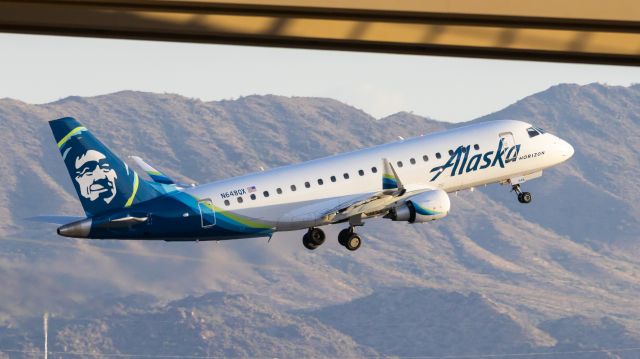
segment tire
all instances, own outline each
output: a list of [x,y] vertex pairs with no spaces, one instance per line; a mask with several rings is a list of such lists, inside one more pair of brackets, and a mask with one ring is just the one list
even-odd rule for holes
[[347,239],[344,246],[350,251],[354,251],[361,247],[362,241],[359,235],[352,233]]
[[520,203],[524,203],[523,197],[523,193],[518,193],[517,198]]
[[304,235],[302,241],[304,247],[310,250],[314,250],[319,246],[311,242],[309,234],[308,233]]
[[324,242],[326,237],[324,232],[321,229],[317,228],[312,228],[306,235],[308,236],[309,240],[310,243],[316,245],[316,247],[322,245]]
[[523,192],[525,193],[522,193],[522,203],[530,203],[532,201],[532,197],[531,193],[527,192]]
[[346,242],[350,235],[351,236],[353,234],[353,230],[350,228],[346,228],[342,230],[341,230],[338,235],[338,241],[342,246],[346,246]]

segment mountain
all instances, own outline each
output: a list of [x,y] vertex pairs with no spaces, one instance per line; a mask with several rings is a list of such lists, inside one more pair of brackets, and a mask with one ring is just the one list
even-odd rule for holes
[[[555,86],[544,92],[526,98],[503,110],[481,118],[476,121],[511,119],[532,122],[559,135],[574,145],[577,150],[573,158],[561,169],[563,176],[551,183],[534,182],[532,187],[541,202],[563,214],[569,214],[568,218],[564,216],[551,217],[542,210],[527,214],[533,221],[548,220],[554,231],[569,236],[575,241],[586,242],[599,248],[611,245],[637,247],[640,230],[640,194],[636,189],[640,184],[637,165],[640,161],[640,106],[637,101],[640,94],[640,84],[626,88],[593,84],[588,86],[568,85]],[[560,190],[564,196],[557,195]]]
[[[412,287],[381,289],[374,294],[345,303],[314,310],[286,312],[260,302],[251,296],[213,292],[198,296],[191,296],[162,305],[152,304],[141,306],[137,297],[122,298],[101,308],[100,314],[87,312],[71,317],[52,316],[48,319],[50,356],[63,358],[67,355],[103,358],[119,356],[214,358],[223,357],[315,357],[319,358],[354,357],[441,357],[522,356],[547,356],[578,355],[582,358],[635,358],[639,339],[622,325],[610,318],[568,317],[541,323],[538,328],[530,328],[511,313],[482,295]],[[6,357],[40,357],[42,353],[42,323],[32,320],[16,328],[0,328],[0,347],[7,348]]]
[[[82,214],[46,122],[60,116],[74,116],[120,156],[139,155],[181,181],[201,183],[386,142],[464,125],[441,122],[407,113],[400,113],[378,120],[357,109],[331,99],[270,96],[250,96],[231,101],[205,102],[170,94],[153,94],[128,91],[90,98],[71,97],[50,104],[33,105],[10,99],[0,99],[0,142],[6,145],[0,157],[0,219],[0,275],[3,289],[0,298],[0,348],[40,348],[40,319],[44,310],[52,313],[52,348],[64,352],[90,350],[107,353],[225,354],[228,348],[239,356],[272,355],[265,348],[282,348],[274,354],[280,357],[331,356],[487,354],[592,350],[591,357],[631,357],[638,353],[605,351],[632,345],[640,338],[640,281],[638,201],[640,88],[595,85],[559,85],[530,96],[502,110],[470,122],[512,118],[531,122],[573,143],[577,153],[569,162],[545,172],[542,178],[522,185],[535,196],[532,204],[520,205],[507,187],[495,185],[452,194],[452,215],[434,223],[412,225],[375,219],[361,229],[365,243],[357,252],[347,252],[333,240],[342,226],[327,227],[328,242],[312,253],[300,245],[301,232],[276,234],[272,240],[256,239],[207,243],[128,242],[77,240],[55,236],[55,226],[36,225],[22,219],[41,214]],[[209,313],[197,329],[176,314],[186,302]],[[132,339],[147,322],[163,317],[152,336],[168,345],[156,348],[150,333],[147,341]],[[218,341],[219,337],[202,339],[202,333],[215,328],[221,333],[238,332],[257,341]],[[312,341],[306,331],[315,327],[326,340]],[[279,318],[260,325],[263,315]],[[399,320],[408,326],[399,331],[394,326]],[[200,338],[188,341],[181,333]],[[230,317],[215,316],[228,311]]]
[[[476,293],[466,294],[419,288],[390,288],[380,290],[371,295],[342,304],[326,307],[309,313],[314,317],[350,336],[359,343],[373,348],[385,355],[397,355],[402,357],[464,355],[478,355],[490,353],[518,353],[531,351],[537,341],[542,345],[547,344],[544,337],[537,338],[507,314],[500,312],[500,308]],[[464,345],[459,345],[464,337]]]
[[[276,310],[245,295],[230,295],[214,292],[198,297],[189,297],[157,307],[148,307],[146,311],[132,310],[126,306],[117,312],[99,317],[93,316],[86,318],[63,318],[53,317],[49,319],[50,332],[55,333],[49,349],[53,357],[64,357],[64,353],[74,353],[78,356],[104,357],[100,353],[122,355],[138,354],[148,357],[247,357],[359,357],[377,355],[374,351],[359,345],[347,336],[317,321]],[[10,337],[9,341],[0,339],[0,343],[22,341],[23,345],[21,351],[32,351],[38,347],[40,337],[29,336],[17,330],[3,332],[0,337]],[[37,328],[42,331],[36,323],[31,323]]]

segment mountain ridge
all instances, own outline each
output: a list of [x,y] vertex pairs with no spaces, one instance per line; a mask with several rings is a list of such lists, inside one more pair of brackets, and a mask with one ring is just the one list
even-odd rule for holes
[[[0,270],[4,290],[0,294],[0,328],[26,348],[37,348],[35,331],[40,329],[37,319],[44,310],[70,321],[58,332],[76,338],[66,348],[130,352],[152,349],[132,343],[114,345],[118,333],[110,330],[115,316],[97,309],[118,302],[126,313],[153,317],[156,307],[140,306],[138,301],[117,300],[134,294],[165,306],[186,296],[198,297],[213,292],[240,299],[250,311],[252,300],[265,306],[257,312],[296,319],[292,334],[323,322],[322,332],[346,342],[355,357],[368,353],[399,355],[408,351],[384,340],[386,329],[368,339],[334,321],[345,308],[356,308],[354,323],[368,318],[382,329],[395,319],[377,312],[375,300],[385,301],[388,313],[402,313],[403,305],[418,317],[424,306],[447,304],[427,291],[477,295],[472,307],[488,314],[479,324],[489,327],[503,312],[522,335],[517,338],[523,347],[500,347],[509,340],[488,336],[504,352],[531,345],[538,350],[556,350],[586,347],[583,339],[611,331],[622,334],[628,344],[640,337],[640,311],[635,304],[640,293],[639,226],[640,196],[632,190],[639,184],[640,87],[557,86],[527,97],[506,108],[470,122],[506,119],[525,120],[569,140],[577,150],[569,162],[545,172],[543,178],[523,184],[535,197],[529,206],[519,205],[507,187],[495,185],[451,194],[453,212],[445,219],[420,226],[375,220],[362,227],[364,246],[355,253],[347,252],[333,240],[341,226],[327,226],[328,242],[313,253],[302,249],[299,232],[276,234],[272,241],[253,239],[214,243],[125,242],[74,240],[55,236],[55,227],[26,223],[22,218],[43,214],[80,214],[80,206],[45,121],[68,115],[74,116],[120,156],[138,154],[174,178],[201,183],[316,158],[458,126],[402,112],[378,120],[360,110],[333,100],[259,96],[238,100],[205,102],[175,95],[124,92],[89,98],[72,97],[41,106],[0,99],[0,142],[8,145],[0,156],[0,177],[6,190],[0,192]],[[287,336],[269,335],[261,343],[236,343],[233,350],[265,354],[269,342],[283,349],[283,357],[304,353],[321,356],[339,349],[339,344],[287,343]],[[463,321],[443,316],[434,323],[445,337],[472,328]],[[451,350],[434,342],[421,346],[424,352],[448,354]],[[479,346],[470,339],[459,343],[459,354],[466,348],[477,355]],[[393,300],[393,289],[408,293],[405,304]],[[89,327],[81,320],[92,312],[100,325]],[[595,347],[622,345],[608,336]],[[76,334],[91,329],[92,336],[83,340]],[[160,338],[170,333],[170,328],[158,328]],[[185,356],[194,353],[187,348],[176,346]],[[451,301],[467,302],[454,294]],[[226,324],[221,331],[237,328]],[[580,339],[581,329],[590,334]],[[245,329],[256,335],[254,326]]]

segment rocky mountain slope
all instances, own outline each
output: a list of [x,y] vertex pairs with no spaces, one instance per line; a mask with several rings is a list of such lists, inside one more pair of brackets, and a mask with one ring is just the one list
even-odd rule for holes
[[[263,239],[213,243],[107,242],[74,240],[54,236],[55,227],[24,222],[25,217],[42,214],[82,214],[45,121],[62,116],[73,115],[122,157],[136,153],[181,180],[204,182],[314,158],[457,126],[402,112],[379,121],[357,109],[329,99],[252,96],[232,101],[204,102],[175,95],[125,92],[91,98],[70,97],[47,105],[32,105],[9,99],[0,99],[0,143],[6,144],[0,158],[0,219],[0,326],[0,349],[41,350],[38,319],[45,310],[54,313],[51,335],[57,352],[158,353],[197,355],[297,357],[301,356],[450,355],[591,350],[589,357],[634,357],[638,352],[611,352],[603,349],[631,347],[640,339],[640,262],[637,258],[640,206],[638,201],[640,109],[640,87],[558,85],[477,120],[516,119],[533,123],[570,141],[577,151],[571,161],[545,173],[543,177],[524,186],[534,194],[533,204],[521,206],[507,187],[495,186],[452,194],[452,215],[440,221],[422,225],[371,221],[362,230],[366,243],[355,253],[348,252],[331,240],[313,253],[302,248],[298,233],[277,234],[269,244]],[[176,308],[203,308],[202,325]],[[150,321],[159,321],[149,335],[134,339]],[[141,303],[114,299],[131,294],[148,298]],[[341,226],[327,228],[329,238],[335,237]]]

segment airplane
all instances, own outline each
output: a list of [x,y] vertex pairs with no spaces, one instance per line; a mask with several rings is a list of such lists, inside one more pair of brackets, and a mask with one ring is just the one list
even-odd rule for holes
[[521,190],[521,184],[541,176],[544,170],[566,161],[575,153],[569,143],[528,123],[511,120],[483,122],[364,149],[200,185],[179,184],[138,157],[132,157],[151,179],[147,181],[105,146],[74,118],[66,117],[48,122],[86,215],[70,222],[63,217],[48,221],[64,225],[57,229],[58,235],[77,238],[182,241],[226,240],[253,237],[270,237],[277,232],[307,229],[301,244],[313,251],[325,242],[325,234],[321,226],[336,224],[347,224],[338,234],[338,242],[352,252],[362,245],[362,239],[354,229],[375,217],[415,224],[441,219],[447,216],[451,208],[449,193],[494,183],[508,184],[520,203],[531,203],[532,195]]

